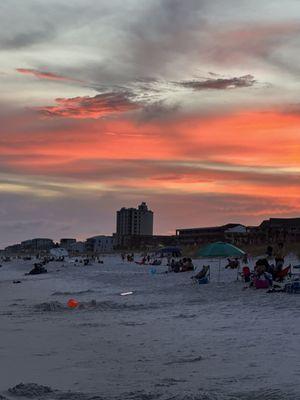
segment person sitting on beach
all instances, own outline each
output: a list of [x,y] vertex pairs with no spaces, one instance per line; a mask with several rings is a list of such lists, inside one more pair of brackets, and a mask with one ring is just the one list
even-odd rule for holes
[[184,261],[182,266],[181,268],[181,272],[185,272],[192,271],[194,270],[194,266],[192,262],[192,259],[190,258],[184,259],[186,261]]
[[191,279],[200,280],[206,277],[207,274],[209,270],[210,266],[208,265],[203,265],[202,270],[200,271],[195,275],[191,277]]
[[181,259],[178,261],[173,263],[172,267],[172,271],[176,273],[179,273],[183,265],[183,263],[185,259],[181,260]]
[[269,264],[267,259],[258,259],[254,268],[254,279],[261,280],[266,280],[269,282],[269,286],[272,286],[273,282],[272,266]]
[[36,263],[35,262],[34,267],[28,274],[29,275],[34,275],[43,274],[48,272],[46,268],[44,268],[40,263]]
[[233,260],[229,258],[226,260],[228,260],[228,264],[225,267],[225,269],[231,268],[229,269],[235,269],[239,267],[239,262],[237,258],[236,258]]
[[258,278],[262,275],[267,271],[267,266],[268,262],[266,263],[267,260],[263,259],[259,259],[256,263],[254,269],[255,276]]
[[265,258],[257,260],[254,269],[255,275],[258,277],[266,272],[269,272],[271,267],[267,259]]
[[160,260],[155,259],[152,263],[149,264],[155,266],[161,265],[162,261]]

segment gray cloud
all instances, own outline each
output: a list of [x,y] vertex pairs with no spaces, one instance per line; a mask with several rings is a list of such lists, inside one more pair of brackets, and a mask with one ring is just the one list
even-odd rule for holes
[[18,33],[11,37],[3,37],[0,41],[1,46],[2,50],[5,49],[15,49],[15,50],[30,46],[36,44],[44,42],[56,36],[49,26],[49,29],[41,30],[40,31],[36,30],[35,31]]
[[160,101],[156,101],[151,104],[145,104],[141,110],[137,117],[137,121],[140,122],[156,121],[158,120],[162,121],[176,118],[179,114],[180,110],[180,105],[178,104],[169,105],[161,99]]
[[221,90],[241,88],[250,87],[254,85],[256,81],[252,75],[245,75],[245,76],[229,78],[221,78],[202,80],[196,80],[177,82],[177,85],[181,86],[185,88],[188,88],[196,90]]

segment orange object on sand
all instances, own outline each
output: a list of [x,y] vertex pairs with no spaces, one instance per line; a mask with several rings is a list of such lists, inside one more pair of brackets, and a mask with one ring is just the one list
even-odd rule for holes
[[79,302],[78,301],[74,299],[69,299],[67,303],[68,307],[73,309],[77,307],[79,304]]

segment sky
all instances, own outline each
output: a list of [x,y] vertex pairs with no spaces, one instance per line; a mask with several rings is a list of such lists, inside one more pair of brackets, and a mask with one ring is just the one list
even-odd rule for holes
[[173,234],[176,228],[216,225],[231,222],[254,225],[269,217],[291,217],[300,215],[300,101],[300,4],[298,0],[88,0],[0,0],[0,247],[34,237],[76,237],[80,239],[99,234],[112,234],[115,230],[115,211],[122,207],[135,207],[144,200],[155,213],[155,234]]

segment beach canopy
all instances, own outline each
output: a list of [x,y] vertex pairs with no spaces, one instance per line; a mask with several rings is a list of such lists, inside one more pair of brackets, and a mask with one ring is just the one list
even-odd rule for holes
[[200,248],[197,253],[197,256],[201,257],[210,258],[232,257],[240,257],[244,255],[245,253],[244,251],[229,243],[223,242],[216,242],[205,246],[205,247]]

